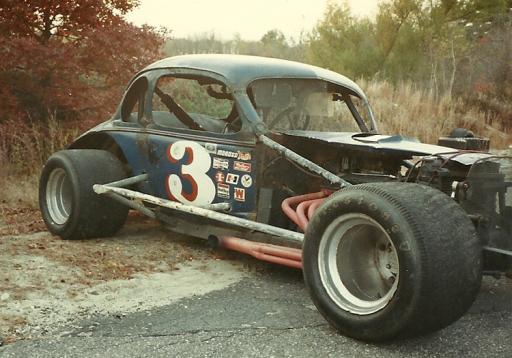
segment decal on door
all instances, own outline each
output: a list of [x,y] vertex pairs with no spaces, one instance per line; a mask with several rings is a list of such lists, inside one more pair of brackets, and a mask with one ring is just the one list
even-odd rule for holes
[[218,183],[223,183],[225,178],[225,174],[223,172],[219,171],[217,171],[215,175],[215,178]]
[[251,163],[242,162],[236,161],[234,161],[233,165],[233,169],[237,171],[250,172],[251,172]]
[[243,187],[248,188],[251,186],[252,186],[252,177],[250,175],[246,174],[244,174],[241,178],[241,183]]
[[226,183],[234,185],[238,185],[239,175],[231,173],[228,173],[226,177]]
[[230,198],[230,189],[229,185],[220,183],[218,183],[217,186],[217,193],[218,197],[228,199]]
[[229,161],[215,157],[213,159],[213,168],[216,169],[223,169],[227,170],[229,166]]
[[234,190],[234,197],[236,201],[245,202],[245,189],[236,187]]
[[172,163],[181,163],[180,170],[180,174],[170,174],[166,181],[167,191],[171,199],[187,204],[198,206],[206,205],[212,203],[215,197],[216,191],[215,185],[210,177],[206,174],[211,167],[211,159],[210,155],[205,148],[196,142],[188,141],[177,141],[169,145],[167,149],[167,154],[168,160]]

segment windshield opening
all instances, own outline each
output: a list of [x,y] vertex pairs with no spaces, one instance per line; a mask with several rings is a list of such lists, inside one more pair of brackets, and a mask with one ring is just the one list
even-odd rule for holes
[[357,94],[341,86],[320,80],[312,79],[260,79],[251,83],[248,89],[248,93],[260,117],[271,130],[283,131],[290,130],[302,130],[328,132],[367,132],[372,130],[371,119],[365,100],[360,98]]

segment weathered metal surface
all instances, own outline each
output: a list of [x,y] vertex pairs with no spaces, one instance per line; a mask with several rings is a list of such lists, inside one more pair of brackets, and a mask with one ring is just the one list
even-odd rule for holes
[[[254,174],[257,170],[254,152],[254,143],[243,142],[237,143],[233,141],[227,144],[214,138],[200,137],[183,138],[169,133],[155,134],[151,133],[145,136],[146,145],[141,146],[135,133],[118,131],[120,132],[110,132],[127,158],[132,174],[147,173],[149,177],[138,189],[139,191],[166,199],[176,199],[187,204],[206,207],[210,204],[229,203],[231,211],[243,215],[255,211],[257,192],[257,184]],[[246,186],[242,185],[242,178],[250,178],[251,184]],[[234,178],[231,184],[224,182],[229,178]],[[242,195],[237,200],[236,194]]]
[[215,204],[211,204],[200,206],[202,208],[215,211],[229,211],[231,208],[231,204],[229,203],[213,203]]
[[[205,224],[199,224],[180,218],[169,216],[160,212],[156,212],[133,200],[128,199],[116,193],[109,192],[104,194],[105,195],[153,219],[159,220],[166,224],[166,227],[170,230],[181,234],[204,239],[207,239],[213,235],[219,237],[227,236],[231,237],[236,235],[240,236],[249,234],[252,242],[262,242],[273,241],[272,236],[260,235],[235,228],[226,228],[213,226]],[[286,239],[281,242],[287,244]],[[297,246],[297,242],[293,242],[294,246]],[[300,251],[300,249],[296,248],[294,250]]]
[[226,224],[240,227],[245,229],[262,232],[269,235],[283,238],[296,243],[302,243],[303,239],[303,235],[296,232],[244,219],[202,208],[171,201],[159,198],[127,189],[121,188],[111,187],[107,185],[95,184],[92,189],[98,194],[103,194],[111,192],[118,194],[131,199],[139,199],[146,202],[173,210],[193,215],[202,217]]
[[268,243],[300,249],[303,243],[296,241],[291,241],[284,237],[280,237],[274,236],[257,231],[236,226],[220,225],[214,221],[204,219],[199,216],[190,218],[185,216],[171,215],[165,214],[160,211],[155,211],[156,219],[164,223],[166,228],[171,231],[188,236],[204,239],[209,239],[212,237],[221,237],[226,236],[239,237],[243,237],[253,242]]
[[268,137],[264,135],[259,135],[258,137],[261,142],[265,145],[275,150],[285,157],[293,161],[305,169],[310,171],[321,176],[332,184],[337,185],[341,188],[352,185],[348,182],[342,179],[336,175],[330,172],[309,160],[303,157],[291,150],[276,142]]
[[139,183],[147,180],[148,178],[148,174],[141,174],[135,176],[124,179],[114,182],[108,184],[109,186],[118,187],[124,187]]
[[486,251],[502,254],[507,256],[511,256],[512,258],[512,251],[508,250],[501,249],[487,246],[483,247],[483,250]]
[[457,154],[452,160],[465,165],[469,165],[480,159],[493,157],[487,153],[463,153],[456,149],[448,147],[422,143],[413,138],[396,135],[382,135],[376,134],[346,133],[318,132],[293,130],[282,132],[285,136],[301,137],[315,140],[340,146],[344,148],[352,148],[364,151],[377,151],[383,153],[395,154],[407,156],[440,155],[447,157]]
[[179,68],[204,71],[220,75],[225,78],[226,82],[234,87],[241,88],[245,88],[248,84],[254,80],[264,78],[277,78],[282,77],[326,80],[347,88],[358,94],[361,98],[366,99],[365,94],[357,84],[346,77],[335,72],[311,65],[279,59],[253,56],[215,54],[204,54],[202,55],[187,55],[171,57],[160,60],[148,66],[139,73],[135,78],[141,74],[153,70],[170,68],[172,69]]
[[152,210],[137,202],[133,200],[126,199],[126,198],[116,193],[111,192],[107,192],[103,195],[105,195],[117,201],[122,204],[127,206],[132,209],[136,210],[149,217],[153,219],[157,219],[157,215]]

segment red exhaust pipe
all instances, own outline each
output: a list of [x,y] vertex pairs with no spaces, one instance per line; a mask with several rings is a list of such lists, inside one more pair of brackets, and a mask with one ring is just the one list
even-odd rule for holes
[[235,237],[224,236],[217,239],[220,247],[248,254],[260,260],[278,264],[293,268],[302,269],[302,250],[293,248],[269,244],[253,242]]
[[[302,269],[302,250],[288,247],[254,242],[235,237],[228,236],[218,237],[218,243],[220,247],[248,254],[260,260],[298,269]],[[318,207],[332,192],[324,189],[323,191],[296,196],[288,198],[283,201],[281,206],[283,211],[288,217],[293,222],[304,232],[305,232],[310,219]]]

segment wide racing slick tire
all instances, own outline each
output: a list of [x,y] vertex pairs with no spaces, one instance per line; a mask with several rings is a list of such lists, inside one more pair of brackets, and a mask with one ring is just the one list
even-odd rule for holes
[[458,319],[469,309],[479,290],[482,272],[481,245],[471,221],[456,202],[443,193],[433,188],[411,183],[376,183],[351,186],[341,190],[330,197],[318,208],[307,227],[303,249],[303,270],[306,286],[315,305],[328,322],[344,335],[367,341],[382,341],[421,335],[443,328]]
[[65,239],[78,239],[110,236],[116,233],[124,224],[129,208],[105,196],[96,194],[93,190],[93,184],[103,184],[119,180],[126,177],[125,171],[121,162],[111,153],[103,150],[83,149],[71,149],[57,152],[49,158],[42,171],[39,186],[39,205],[45,224],[50,232]]

